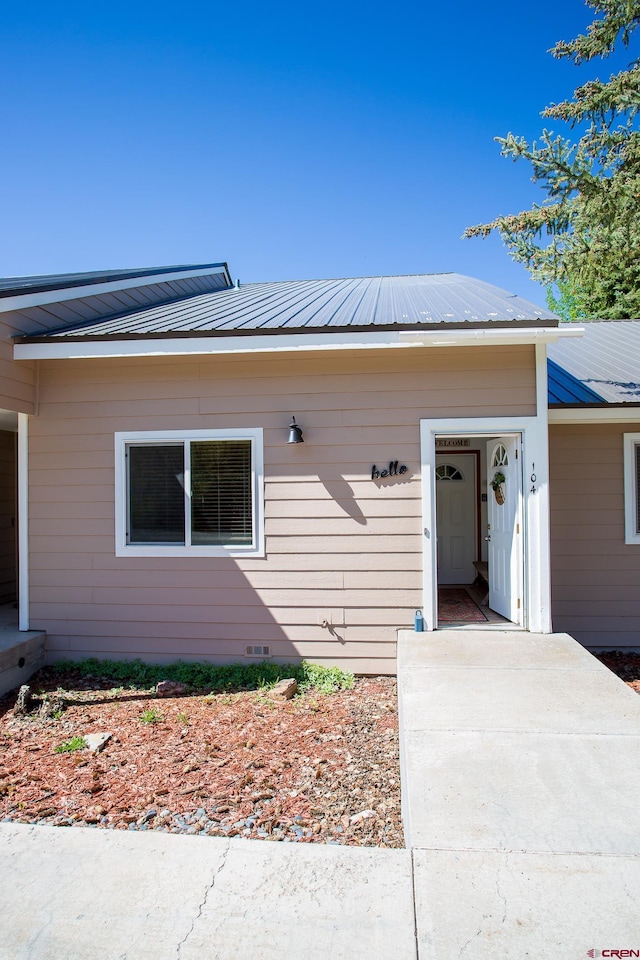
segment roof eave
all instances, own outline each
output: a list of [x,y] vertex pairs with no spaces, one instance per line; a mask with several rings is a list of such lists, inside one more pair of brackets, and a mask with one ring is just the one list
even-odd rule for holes
[[[297,335],[309,337],[337,333],[378,333],[395,332],[407,337],[421,336],[425,333],[461,330],[468,332],[472,330],[505,330],[522,329],[533,330],[555,328],[555,321],[529,321],[513,320],[509,321],[419,323],[357,324],[346,326],[330,326],[318,327],[304,326],[258,327],[172,330],[143,332],[93,333],[89,331],[111,321],[96,321],[92,328],[83,322],[82,327],[86,332],[62,330],[53,330],[41,335],[31,335],[14,338],[16,343],[45,343],[64,339],[65,342],[97,342],[164,339],[251,337],[276,337]],[[191,300],[191,295],[176,298],[175,303]],[[146,306],[135,313],[146,310]]]
[[225,277],[228,287],[233,286],[227,262],[200,265],[185,265],[184,267],[150,268],[142,270],[134,274],[124,273],[119,277],[95,278],[89,282],[77,281],[53,283],[29,292],[5,291],[0,299],[0,313],[90,296],[175,280],[206,276],[212,273],[222,273]]
[[577,423],[588,424],[621,423],[640,423],[640,403],[633,402],[623,403],[604,403],[599,405],[595,404],[549,404],[548,417],[550,424],[566,424]]
[[157,356],[203,355],[240,353],[259,353],[337,350],[525,344],[552,342],[561,337],[582,335],[583,329],[572,325],[569,330],[556,326],[510,326],[489,326],[469,328],[380,330],[316,331],[302,334],[279,330],[277,335],[251,332],[240,335],[151,336],[118,338],[25,338],[15,342],[14,359],[64,359]]

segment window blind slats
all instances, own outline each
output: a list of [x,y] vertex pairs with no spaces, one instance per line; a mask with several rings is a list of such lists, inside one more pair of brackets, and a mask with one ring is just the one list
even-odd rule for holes
[[193,545],[226,545],[251,544],[253,537],[253,521],[251,450],[251,441],[247,440],[227,441],[199,441],[191,443],[191,536]]

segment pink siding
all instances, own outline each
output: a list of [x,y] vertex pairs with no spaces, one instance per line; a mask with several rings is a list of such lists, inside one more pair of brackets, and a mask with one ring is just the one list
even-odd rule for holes
[[[32,627],[47,630],[50,657],[98,656],[232,660],[243,656],[245,643],[269,642],[277,658],[306,657],[320,662],[341,663],[360,672],[395,672],[396,629],[412,625],[415,608],[421,606],[422,539],[419,428],[420,418],[534,414],[535,383],[533,347],[423,349],[284,356],[40,362],[39,415],[30,425],[30,524]],[[266,559],[188,558],[116,558],[114,554],[114,431],[235,427],[263,427],[265,439]],[[371,464],[397,459],[410,468],[405,477],[377,485],[370,481]],[[305,429],[305,444],[290,446],[285,443],[291,413]],[[320,625],[325,616],[333,621],[334,636]]]
[[0,313],[0,409],[8,410],[22,413],[33,413],[35,400],[35,363],[30,361],[22,361],[18,362],[13,360],[13,336],[22,332],[18,317],[10,312]]
[[623,433],[640,431],[640,423],[608,425],[551,425],[550,430],[551,498],[552,602],[553,628],[557,631],[566,631],[590,648],[613,647],[640,647],[640,546],[624,543]]

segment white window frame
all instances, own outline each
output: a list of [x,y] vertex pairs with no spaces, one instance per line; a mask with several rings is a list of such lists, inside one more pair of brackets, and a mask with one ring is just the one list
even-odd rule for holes
[[[121,557],[195,557],[265,557],[263,431],[261,427],[236,429],[171,430],[163,431],[131,431],[115,433],[115,555]],[[253,491],[252,517],[253,543],[246,545],[181,545],[177,544],[157,545],[140,545],[127,543],[128,478],[127,473],[126,449],[129,444],[160,444],[187,440],[192,441],[251,440],[252,487]]]
[[627,433],[623,434],[624,442],[624,500],[625,522],[625,544],[640,544],[640,533],[638,532],[640,515],[640,506],[637,486],[636,467],[636,450],[640,445],[640,433]]

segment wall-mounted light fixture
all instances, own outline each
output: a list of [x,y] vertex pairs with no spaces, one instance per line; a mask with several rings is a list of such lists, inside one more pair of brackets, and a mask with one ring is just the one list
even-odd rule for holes
[[295,444],[304,442],[304,440],[301,428],[296,422],[295,418],[293,415],[291,423],[289,426],[289,436],[287,443]]

